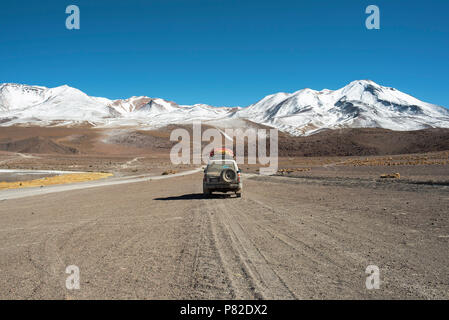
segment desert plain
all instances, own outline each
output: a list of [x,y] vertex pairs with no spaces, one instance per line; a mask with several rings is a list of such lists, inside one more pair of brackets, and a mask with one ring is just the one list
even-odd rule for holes
[[[449,299],[449,129],[429,129],[413,132],[396,132],[380,129],[349,129],[325,132],[308,137],[293,137],[281,134],[279,138],[279,171],[273,176],[258,175],[258,165],[240,164],[244,188],[242,199],[223,193],[202,197],[202,165],[172,165],[169,154],[174,143],[169,138],[171,128],[148,131],[126,128],[116,129],[81,127],[0,127],[0,183],[19,183],[19,187],[0,189],[0,299]],[[109,174],[97,180],[27,187],[26,181],[56,177],[67,171]],[[74,264],[80,269],[80,290],[66,289],[66,267]],[[369,290],[366,286],[366,268],[371,265],[379,266],[380,288]]]

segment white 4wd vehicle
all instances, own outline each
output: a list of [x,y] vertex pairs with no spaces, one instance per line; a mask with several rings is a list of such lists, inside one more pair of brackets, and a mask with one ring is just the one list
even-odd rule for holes
[[235,192],[237,197],[241,197],[242,189],[242,184],[240,175],[240,171],[235,160],[227,159],[211,159],[208,164],[204,171],[203,186],[203,194],[207,196],[216,191],[221,192]]

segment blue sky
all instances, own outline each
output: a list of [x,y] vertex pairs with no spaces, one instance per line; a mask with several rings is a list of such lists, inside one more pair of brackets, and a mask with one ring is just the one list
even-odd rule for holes
[[[131,0],[125,1],[103,0],[26,1],[3,1],[0,13],[0,82],[12,82],[40,85],[51,87],[66,84],[78,88],[90,95],[107,97],[112,99],[140,95],[169,99],[181,104],[205,103],[215,105],[246,106],[269,94],[281,91],[292,92],[306,87],[316,89],[337,89],[356,79],[371,79],[382,85],[391,86],[429,102],[449,107],[448,75],[449,71],[449,0],[410,1],[400,0],[315,0],[277,1],[227,0]],[[381,30],[367,30],[365,26],[365,8],[371,4],[379,5],[381,16]],[[65,7],[71,4],[78,5],[81,11],[81,30],[67,30]]]

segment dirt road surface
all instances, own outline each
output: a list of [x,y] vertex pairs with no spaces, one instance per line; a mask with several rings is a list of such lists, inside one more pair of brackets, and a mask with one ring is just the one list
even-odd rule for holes
[[[0,201],[0,299],[300,299],[343,299],[418,298],[422,299],[449,298],[449,225],[448,221],[449,191],[448,186],[424,186],[401,184],[359,184],[351,180],[337,182],[279,177],[245,177],[243,199],[219,195],[205,200],[201,194],[201,173],[155,181],[148,181],[71,190]],[[367,290],[365,268],[376,264],[380,270],[380,290]],[[80,269],[80,290],[66,290],[66,268],[74,264]]]

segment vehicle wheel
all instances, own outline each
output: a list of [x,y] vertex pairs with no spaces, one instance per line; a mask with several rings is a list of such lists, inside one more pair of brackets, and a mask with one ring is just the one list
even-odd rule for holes
[[242,197],[242,193],[241,192],[237,192],[236,194],[237,198],[241,198]]
[[211,195],[211,191],[208,189],[203,189],[203,195],[207,197]]

